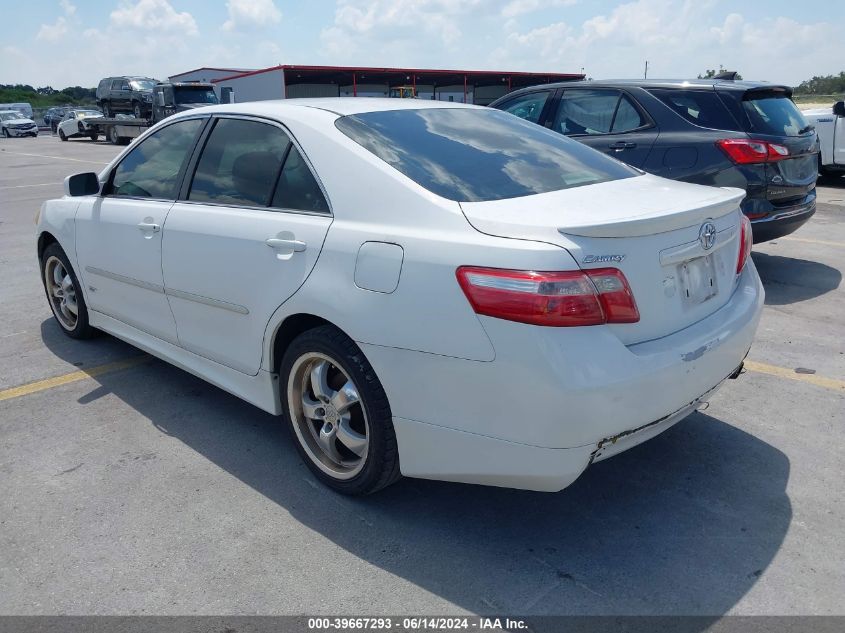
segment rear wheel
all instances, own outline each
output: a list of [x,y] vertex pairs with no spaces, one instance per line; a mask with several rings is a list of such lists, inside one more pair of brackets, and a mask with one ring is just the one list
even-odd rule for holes
[[333,326],[322,326],[306,332],[293,341],[282,359],[280,370],[283,411],[301,456],[314,475],[328,486],[344,494],[357,495],[370,494],[400,479],[398,450],[387,396],[372,367],[354,342]]
[[98,134],[95,132],[93,132],[89,134],[89,137],[91,141],[97,141],[98,137]]
[[137,102],[133,102],[133,113],[135,118],[140,119],[142,118],[143,111],[140,103],[136,101]]
[[63,332],[72,338],[81,339],[92,338],[98,331],[90,326],[86,306],[79,282],[63,250],[56,242],[48,246],[42,255],[41,261],[42,279],[50,307]]
[[115,145],[120,144],[120,138],[118,134],[116,126],[110,126],[107,134],[109,142]]
[[103,114],[105,118],[111,118],[113,115],[113,111],[112,111],[110,103],[108,101],[104,101],[101,106],[103,111]]

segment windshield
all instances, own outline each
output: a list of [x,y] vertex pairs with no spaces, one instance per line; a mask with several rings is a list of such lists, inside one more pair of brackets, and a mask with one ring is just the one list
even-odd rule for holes
[[102,113],[98,111],[87,110],[83,111],[77,111],[77,116],[80,118],[97,117],[101,117]]
[[175,89],[175,100],[176,104],[218,104],[219,102],[214,90],[210,88],[187,88],[181,87]]
[[580,143],[509,114],[494,109],[433,108],[374,112],[340,117],[335,124],[340,131],[429,191],[451,200],[473,202],[520,197],[636,176],[639,172]]
[[130,80],[130,86],[135,90],[152,90],[156,83],[158,83],[157,81],[148,79],[142,79],[140,80]]
[[13,120],[25,118],[21,113],[15,112],[10,112],[0,112],[0,119],[5,121],[9,120]]

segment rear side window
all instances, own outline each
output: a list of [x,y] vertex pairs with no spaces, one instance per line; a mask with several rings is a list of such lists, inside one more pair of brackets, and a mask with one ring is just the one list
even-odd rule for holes
[[[203,119],[192,119],[174,123],[158,130],[147,137],[126,155],[116,168],[112,178],[109,195],[176,200],[182,169],[195,142],[198,133],[204,123]],[[74,114],[69,112],[68,118]]]
[[541,114],[550,94],[550,91],[542,91],[519,96],[512,100],[501,105],[500,109],[525,120],[535,123],[539,122]]
[[542,127],[494,109],[458,108],[426,108],[374,112],[345,116],[336,120],[335,126],[347,136],[429,191],[451,200],[475,202],[519,197],[637,176],[639,172],[597,151]]
[[314,176],[296,147],[291,147],[281,172],[271,206],[278,208],[290,209],[322,213],[329,213],[328,204]]
[[192,201],[249,206],[268,206],[290,142],[286,134],[278,127],[260,122],[234,119],[219,119],[206,142],[193,179],[188,197]]
[[648,91],[672,110],[689,122],[702,127],[708,128],[741,131],[736,121],[714,90],[688,90],[652,89]]

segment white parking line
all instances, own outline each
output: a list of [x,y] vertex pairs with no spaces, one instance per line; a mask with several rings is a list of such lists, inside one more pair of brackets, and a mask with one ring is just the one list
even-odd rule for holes
[[0,155],[5,154],[12,155],[47,158],[57,160],[63,160],[77,162],[89,163],[101,165],[105,165],[109,161],[94,161],[64,157],[28,153],[14,152],[10,152],[4,149],[0,150]]
[[47,186],[60,186],[63,184],[60,182],[55,182],[51,183],[30,184],[26,185],[4,186],[0,186],[0,190],[20,188],[36,187]]

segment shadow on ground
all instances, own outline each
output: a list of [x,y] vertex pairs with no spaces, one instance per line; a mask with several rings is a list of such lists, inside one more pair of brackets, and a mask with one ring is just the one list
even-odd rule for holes
[[820,175],[817,181],[817,186],[821,186],[841,188],[845,188],[845,177],[841,174],[830,174],[828,175]]
[[[468,610],[483,613],[554,614],[725,614],[748,592],[779,550],[790,523],[791,507],[786,491],[790,468],[788,457],[768,444],[716,418],[698,413],[642,446],[592,467],[566,492],[548,494],[406,479],[370,498],[348,499],[317,485],[300,460],[281,421],[168,364],[154,360],[132,370],[97,376],[98,386],[79,401],[84,404],[112,392],[167,435],[172,436],[286,510],[300,522],[353,555]],[[59,356],[69,360],[75,346],[56,345],[53,320],[42,324],[44,343]],[[324,577],[324,594],[354,578]],[[111,349],[115,339],[105,336],[79,345]],[[306,552],[294,551],[288,557],[308,556]]]
[[838,288],[842,279],[842,273],[837,269],[818,262],[775,255],[755,251],[751,255],[763,283],[766,293],[765,304],[770,305],[786,305],[815,298]]

